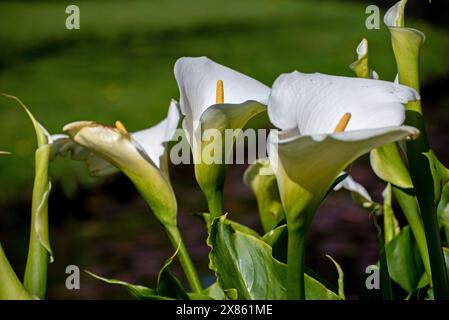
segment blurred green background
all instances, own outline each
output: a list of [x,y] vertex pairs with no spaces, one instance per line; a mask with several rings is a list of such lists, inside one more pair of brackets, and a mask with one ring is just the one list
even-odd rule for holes
[[[50,133],[60,133],[64,124],[77,120],[92,120],[111,124],[119,118],[131,132],[149,126],[164,118],[170,99],[179,97],[173,71],[175,60],[183,56],[205,56],[249,75],[270,86],[279,74],[297,69],[303,72],[317,72],[353,76],[347,65],[356,59],[355,48],[364,36],[369,40],[371,65],[384,80],[393,80],[396,72],[387,28],[381,23],[381,30],[366,30],[365,2],[297,0],[126,0],[55,1],[0,1],[0,91],[20,97]],[[50,168],[56,191],[52,194],[51,219],[56,226],[52,235],[56,248],[56,265],[50,268],[51,278],[59,285],[50,289],[50,298],[80,297],[61,289],[64,263],[77,263],[125,280],[141,280],[149,275],[153,277],[170,250],[155,222],[147,219],[147,209],[126,180],[121,177],[100,182],[89,178],[83,165],[59,158]],[[22,267],[26,250],[28,214],[33,175],[34,132],[25,114],[10,100],[0,97],[0,150],[11,151],[13,155],[0,158],[0,237],[10,249],[11,259]],[[422,19],[408,19],[407,24],[423,31],[427,37],[422,56],[422,81],[425,88],[439,87],[444,78],[442,93],[449,74],[449,31],[432,25]],[[243,167],[230,172],[227,206],[241,212],[250,211],[253,218],[244,216],[240,219],[258,227],[255,204],[251,194],[240,182]],[[203,199],[194,184],[191,168],[173,168],[181,211],[190,213],[204,209]],[[327,209],[347,212],[357,210],[356,217],[344,218],[349,221],[359,221],[363,227],[358,226],[359,236],[366,240],[370,249],[363,249],[376,254],[374,233],[365,215],[346,202],[335,199]],[[81,12],[81,30],[65,29],[65,7],[70,4],[78,4]],[[437,103],[428,123],[436,128],[447,115],[448,101],[447,92]],[[90,298],[123,296],[110,293],[103,287],[101,292],[85,291],[81,297]],[[193,243],[203,241],[204,233],[186,230]],[[193,252],[194,259],[208,252],[204,246]],[[253,125],[267,125],[265,116],[253,120]],[[125,255],[132,251],[134,255],[124,262],[115,256]],[[365,183],[374,178],[360,168]],[[440,147],[446,142],[439,134],[434,136]],[[335,220],[326,220],[329,230],[335,230]],[[352,248],[343,248],[348,256],[357,251],[349,241]],[[150,238],[143,236],[153,225],[154,237]],[[364,266],[373,261],[371,256],[364,262],[356,261]],[[327,253],[336,247],[316,249]],[[190,223],[196,223],[188,217],[180,217]],[[369,191],[379,191],[375,184]],[[144,256],[151,249],[154,256]],[[374,234],[359,235],[368,230]],[[80,230],[78,219],[84,221]],[[346,266],[356,263],[351,260]]]
[[[366,30],[365,25],[365,4],[331,1],[256,0],[197,0],[193,1],[173,0],[134,0],[122,1],[91,0],[72,2],[79,5],[81,13],[81,30],[66,30],[65,25],[67,1],[1,1],[0,6],[0,91],[12,94],[21,98],[50,132],[59,133],[65,123],[77,120],[95,120],[102,123],[112,123],[119,118],[132,131],[149,126],[164,117],[170,99],[179,97],[172,70],[176,59],[183,56],[199,56],[204,55],[256,78],[268,85],[281,73],[297,69],[304,72],[319,72],[344,75],[352,75],[347,66],[355,59],[355,47],[363,37],[369,38],[371,63],[383,79],[393,80],[395,72],[388,32],[382,22],[380,30]],[[2,98],[0,102],[0,149],[11,151],[15,156],[2,160],[0,186],[2,200],[15,195],[17,191],[29,185],[32,169],[34,138],[27,118],[12,102]],[[409,22],[427,34],[427,42],[423,49],[422,76],[424,83],[436,78],[446,76],[449,69],[449,33],[432,27],[422,21]],[[73,165],[58,161],[52,172],[54,178],[67,177],[63,180],[66,190],[72,190],[77,181],[88,182],[81,169],[75,169]]]

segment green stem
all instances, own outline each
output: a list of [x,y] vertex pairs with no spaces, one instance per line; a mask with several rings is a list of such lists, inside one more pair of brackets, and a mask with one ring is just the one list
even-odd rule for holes
[[413,190],[400,188],[393,185],[393,192],[398,203],[401,208],[404,215],[407,221],[416,240],[418,249],[431,285],[432,287],[431,269],[430,265],[428,249],[427,244],[426,237],[423,224],[419,210],[418,204],[414,194],[413,195]]
[[[406,117],[405,124],[415,127],[420,130],[420,136],[416,139],[407,142],[407,156],[410,172],[422,219],[429,253],[429,258],[431,269],[434,294],[436,299],[449,299],[449,286],[439,232],[436,208],[434,201],[434,186],[429,161],[425,155],[430,149],[429,143],[422,112],[421,101],[414,101],[408,103],[406,107]],[[418,93],[420,88],[419,81],[420,50],[424,40],[423,34],[415,30],[401,27],[399,28],[390,28],[392,38],[392,44],[398,71],[399,83],[414,88]]]
[[223,194],[222,190],[216,190],[213,192],[209,192],[211,193],[206,194],[206,198],[209,211],[209,212],[211,216],[211,221],[216,218],[222,215],[223,214],[222,205]]
[[385,244],[383,242],[379,244],[382,246],[380,253],[380,273],[381,287],[382,295],[384,300],[393,300],[393,294],[391,284],[391,280],[389,275],[388,264],[386,255]]
[[27,259],[24,278],[24,286],[34,295],[40,299],[44,299],[46,294],[47,272],[47,266],[48,254],[46,250],[40,243],[36,233],[33,226],[33,222],[34,218],[32,218],[32,225],[30,233],[29,249]]
[[182,239],[179,229],[176,226],[171,228],[166,228],[167,233],[170,240],[174,248],[178,250],[177,256],[192,290],[197,293],[201,293],[203,289],[198,275],[189,254],[187,249]]
[[305,289],[305,246],[306,242],[307,228],[292,228],[288,226],[288,236],[287,269],[287,299],[292,300],[306,300]]
[[[46,294],[48,261],[49,257],[47,249],[43,245],[44,238],[48,239],[48,204],[45,193],[48,192],[48,187],[49,183],[48,176],[48,161],[50,154],[50,148],[48,145],[39,148],[36,152],[36,160],[35,177],[33,189],[31,220],[29,246],[27,259],[24,278],[24,285],[28,292],[40,299],[44,299]],[[39,226],[41,234],[36,233]]]
[[427,136],[422,116],[419,112],[408,110],[407,113],[406,123],[416,127],[421,131],[420,138],[407,142],[407,157],[409,161],[410,171],[421,214],[429,253],[434,293],[437,300],[445,300],[449,299],[449,289],[448,280],[444,258],[439,231],[436,207],[434,200],[434,190],[432,176],[428,159],[424,154],[429,151],[430,148],[427,140]]
[[0,300],[26,300],[31,299],[31,297],[21,283],[11,266],[0,244]]

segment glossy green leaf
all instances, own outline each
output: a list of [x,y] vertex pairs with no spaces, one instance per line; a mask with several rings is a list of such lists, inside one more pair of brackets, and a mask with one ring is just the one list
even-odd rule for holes
[[180,282],[170,271],[170,267],[178,252],[177,250],[174,255],[167,259],[160,271],[158,276],[157,289],[152,289],[144,286],[131,284],[120,280],[112,279],[108,279],[94,274],[88,271],[85,272],[94,277],[107,283],[121,286],[127,289],[132,296],[138,299],[165,300],[177,299],[188,300],[192,298],[197,299],[203,299],[210,298],[205,295],[194,293],[187,293]]
[[27,300],[32,299],[32,296],[28,293],[15,273],[8,260],[0,243],[0,300]]
[[409,226],[405,226],[397,236],[386,245],[386,251],[390,276],[395,282],[399,284],[402,288],[408,292],[410,292],[416,289],[421,285],[420,281],[424,271],[424,267],[417,248],[416,242]]
[[223,290],[223,289],[218,281],[217,281],[212,284],[212,285],[205,289],[204,290],[204,294],[211,298],[215,300],[235,300],[238,298],[238,294],[236,290],[235,289],[231,289]]
[[394,214],[392,206],[392,189],[391,184],[388,184],[385,190],[383,195],[384,199],[383,209],[384,225],[384,239],[386,245],[400,232],[399,224]]
[[37,121],[33,115],[20,99],[14,96],[4,94],[2,95],[13,100],[19,104],[27,114],[34,127],[37,140],[37,149],[35,153],[35,173],[32,200],[31,225],[29,247],[24,279],[24,286],[31,294],[41,299],[45,298],[47,278],[47,263],[53,261],[53,254],[50,246],[48,224],[48,202],[51,186],[48,175],[49,164],[51,152],[51,139],[49,134],[45,128]]
[[178,252],[178,250],[168,259],[167,259],[159,273],[158,278],[157,287],[157,291],[158,295],[170,297],[176,299],[188,300],[189,298],[186,291],[183,287],[181,283],[170,271],[170,266]]
[[[252,236],[234,229],[227,221],[224,215],[212,223],[208,243],[212,249],[210,255],[210,267],[216,274],[219,282],[224,289],[233,288],[237,290],[239,299],[286,299],[286,278],[287,266],[273,258],[270,246],[263,241]],[[340,299],[337,295],[319,282],[306,274],[306,295],[307,299],[315,300],[327,299]]]
[[258,160],[253,164],[250,165],[245,172],[244,177],[244,181],[253,191],[256,197],[260,217],[263,229],[267,232],[274,228],[285,217],[274,172],[273,173],[268,159],[264,159],[262,160]]
[[402,159],[398,148],[395,143],[391,143],[382,147],[375,149],[370,152],[370,160],[371,166],[376,175],[381,179],[396,186],[403,188],[414,188],[407,168],[404,163]]
[[449,182],[447,183],[446,183],[442,189],[440,200],[438,204],[437,210],[438,218],[440,225],[443,229],[445,233],[446,237],[446,241],[449,242]]
[[336,268],[337,269],[338,277],[338,296],[342,299],[344,300],[345,299],[344,286],[344,273],[341,267],[336,260],[331,257],[330,255],[326,255],[326,257],[330,259]]
[[152,289],[144,286],[131,284],[126,282],[114,279],[110,279],[99,276],[88,271],[84,271],[88,274],[97,279],[109,284],[118,285],[126,288],[130,295],[137,299],[142,300],[149,299],[154,300],[152,299],[159,300],[171,300],[171,298],[166,297],[162,297],[158,295],[157,290]]
[[[261,238],[261,237],[258,232],[244,225],[229,219],[227,219],[227,223],[231,224],[234,229],[247,234],[253,236],[257,238]],[[207,225],[210,226],[211,222],[211,217],[209,213],[203,213],[201,215]]]
[[286,263],[287,259],[288,234],[287,225],[283,224],[271,230],[265,234],[262,238],[263,241],[272,247],[272,254],[274,258],[282,262]]
[[442,189],[446,184],[449,180],[449,170],[441,163],[432,150],[431,150],[425,154],[429,161],[430,169],[432,176],[434,184],[435,201],[437,204],[440,198]]

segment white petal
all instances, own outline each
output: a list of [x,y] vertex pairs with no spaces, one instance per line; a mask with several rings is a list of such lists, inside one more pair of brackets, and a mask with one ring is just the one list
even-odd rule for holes
[[[334,191],[337,191],[343,188],[347,190],[347,191],[354,192],[358,194],[364,198],[369,201],[372,201],[372,199],[365,187],[356,181],[350,176],[347,176],[346,178],[334,187]],[[342,174],[346,174],[344,173],[342,172]]]
[[391,7],[389,9],[386,13],[384,17],[384,23],[389,27],[400,27],[402,17],[403,13],[402,4],[403,6],[403,1],[399,1]]
[[[278,174],[278,167],[282,166],[289,178],[291,180],[312,194],[316,194],[321,195],[328,190],[331,184],[344,168],[360,156],[368,152],[373,149],[389,143],[403,139],[409,136],[415,136],[420,133],[416,128],[405,126],[393,127],[363,130],[351,131],[326,135],[302,136],[280,140],[277,144],[275,140],[271,137],[269,155],[274,171]],[[278,153],[279,158],[275,157]]]
[[362,40],[357,47],[356,52],[359,60],[366,56],[368,53],[368,43],[367,39],[363,38]]
[[274,83],[268,106],[268,112],[271,122],[279,128],[284,130],[297,127],[302,135],[328,133],[333,132],[341,117],[348,111],[352,116],[345,131],[359,130],[401,125],[404,121],[405,111],[403,104],[419,99],[418,92],[408,87],[384,81],[367,79],[333,76],[321,74],[304,74],[296,71],[291,73],[281,75]]
[[239,104],[249,100],[253,100],[266,105],[270,90],[267,86],[258,81],[247,76],[215,62],[205,57],[184,57],[177,60],[174,69],[175,76],[180,92],[180,107],[182,112],[190,122],[198,121],[205,110],[216,103],[216,84],[218,80],[222,80],[224,88],[224,101],[228,104]]
[[170,104],[168,113],[165,119],[156,125],[150,128],[136,132],[132,134],[133,139],[136,141],[151,159],[160,169],[161,166],[160,157],[164,154],[166,147],[165,143],[171,140],[179,123],[180,116],[176,100],[172,100]]

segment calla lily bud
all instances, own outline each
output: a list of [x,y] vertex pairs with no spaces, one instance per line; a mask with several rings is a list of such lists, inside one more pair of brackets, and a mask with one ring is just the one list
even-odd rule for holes
[[[402,0],[398,2],[388,10],[384,17],[384,22],[390,30],[393,49],[398,67],[399,82],[402,84],[407,85],[419,91],[419,59],[421,47],[425,40],[425,34],[422,32],[416,29],[405,27],[404,18],[404,12],[407,0]],[[421,107],[419,103],[413,104],[408,104],[408,108],[415,111],[421,112]]]

